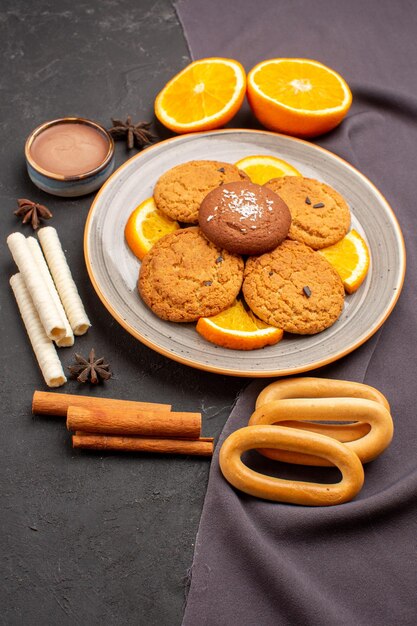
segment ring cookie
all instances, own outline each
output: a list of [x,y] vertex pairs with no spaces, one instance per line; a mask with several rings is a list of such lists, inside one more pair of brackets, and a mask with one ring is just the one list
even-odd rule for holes
[[197,224],[199,207],[203,199],[210,191],[223,184],[235,181],[248,180],[247,175],[232,164],[218,161],[202,160],[195,160],[178,165],[162,174],[155,185],[154,198],[157,208],[173,219],[190,224]]
[[339,317],[342,311],[344,302],[344,289],[340,277],[326,259],[312,249],[301,242],[286,240],[273,251],[260,256],[249,258],[246,263],[243,287],[243,292],[246,302],[255,314],[265,322],[291,333],[302,334],[314,334],[322,331],[332,325]]
[[314,179],[295,176],[286,176],[268,181],[265,186],[272,190],[282,198],[289,208],[292,220],[288,238],[302,242],[317,250],[335,244],[345,236],[349,230],[351,218],[349,208],[345,200],[338,192],[328,185]]
[[258,255],[273,249],[281,243],[286,237],[290,228],[291,216],[287,206],[281,198],[270,189],[247,181],[242,181],[224,184],[208,193],[201,204],[199,212],[199,226],[208,239],[233,253],[249,255]]
[[201,317],[216,315],[233,303],[241,288],[244,266],[243,259],[224,250],[207,240],[198,227],[191,227],[175,231],[159,240],[145,256],[142,262],[139,276],[138,289],[143,300],[152,311],[162,319],[174,322],[192,322]]

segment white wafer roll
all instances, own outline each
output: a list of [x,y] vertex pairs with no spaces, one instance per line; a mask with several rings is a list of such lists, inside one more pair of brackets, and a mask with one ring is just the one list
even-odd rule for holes
[[66,332],[64,322],[57,308],[52,299],[48,288],[41,274],[33,257],[26,238],[20,233],[15,232],[8,236],[7,241],[8,246],[24,280],[47,336],[51,339],[58,340],[65,336]]
[[60,314],[64,324],[66,332],[65,336],[56,341],[57,347],[69,347],[74,345],[74,335],[54,283],[48,267],[39,244],[37,240],[33,237],[28,237],[27,241],[33,257],[37,265],[38,270],[46,283],[50,294]]
[[63,250],[56,231],[53,227],[44,227],[39,230],[38,234],[41,246],[53,278],[59,295],[73,331],[75,335],[82,335],[86,333],[91,324],[87,316],[69,267]]
[[13,290],[19,309],[22,318],[36,357],[46,383],[50,387],[57,387],[62,385],[67,381],[53,342],[47,336],[38,314],[25,283],[23,276],[20,274],[16,274],[10,278],[10,284]]

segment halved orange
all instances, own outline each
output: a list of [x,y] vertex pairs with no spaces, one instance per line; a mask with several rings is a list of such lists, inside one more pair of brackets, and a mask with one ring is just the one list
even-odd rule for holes
[[224,125],[237,113],[244,99],[246,87],[246,75],[243,66],[237,61],[230,59],[213,57],[199,60],[191,63],[169,81],[157,96],[155,100],[155,114],[159,121],[167,127],[177,133],[183,133],[215,129]]
[[267,325],[253,314],[250,310],[246,308],[242,300],[237,299],[233,305],[224,311],[214,316],[210,317],[200,318],[197,323],[196,330],[207,340],[217,345],[231,349],[242,350],[252,350],[275,344],[283,338],[283,330]]
[[179,224],[157,209],[152,197],[142,202],[131,214],[126,224],[124,233],[126,241],[133,253],[141,260],[154,244],[157,241],[165,235],[174,231],[180,228]]
[[254,115],[268,129],[299,137],[314,137],[331,130],[341,122],[350,108],[352,96],[349,86],[338,73],[319,62],[310,59],[288,58],[277,58],[264,61],[256,65],[249,73],[247,79],[247,96]]
[[350,294],[356,291],[362,283],[367,275],[370,263],[370,254],[368,246],[365,241],[357,231],[351,230],[344,238],[334,245],[322,249],[317,251],[327,259],[340,275],[346,292]]
[[276,157],[268,155],[255,155],[251,156],[247,156],[235,163],[236,166],[247,174],[252,182],[257,184],[262,185],[274,178],[285,176],[301,176],[301,173],[294,167],[285,161]]

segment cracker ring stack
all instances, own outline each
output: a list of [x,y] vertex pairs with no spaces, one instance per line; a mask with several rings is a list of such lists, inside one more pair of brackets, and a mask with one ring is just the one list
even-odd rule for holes
[[[363,486],[364,478],[363,464],[375,459],[391,442],[393,434],[393,423],[388,402],[384,396],[375,388],[355,382],[306,377],[276,381],[264,389],[257,398],[256,409],[250,418],[249,425],[236,431],[226,439],[222,446],[219,459],[221,471],[227,480],[236,488],[251,495],[269,500],[309,506],[329,506],[346,502],[354,498]],[[341,471],[342,479],[339,483],[326,484],[288,480],[264,475],[249,468],[241,460],[241,455],[249,449],[256,449],[263,455],[275,460],[301,465],[324,466],[336,466]]]

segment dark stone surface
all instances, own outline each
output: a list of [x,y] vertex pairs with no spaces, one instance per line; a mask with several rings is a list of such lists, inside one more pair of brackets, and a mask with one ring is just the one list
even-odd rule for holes
[[[192,560],[194,542],[207,482],[209,460],[196,458],[92,453],[72,450],[63,419],[31,418],[32,391],[45,388],[7,281],[16,270],[4,240],[14,230],[30,235],[31,228],[22,226],[13,214],[17,197],[27,197],[47,205],[54,214],[50,224],[56,227],[93,326],[87,336],[76,339],[76,351],[86,354],[92,345],[111,362],[115,377],[106,385],[91,389],[70,380],[61,391],[171,403],[175,410],[203,411],[205,435],[217,437],[245,380],[201,372],[170,361],[137,342],[113,320],[99,300],[88,279],[83,256],[82,241],[84,223],[93,197],[65,200],[46,195],[33,186],[26,174],[23,149],[26,137],[33,128],[44,121],[66,115],[81,115],[109,126],[111,116],[122,117],[130,113],[136,119],[152,119],[153,98],[166,81],[189,61],[189,55],[176,14],[169,0],[154,0],[20,1],[2,0],[0,7],[0,35],[2,43],[2,60],[0,116],[2,131],[0,191],[1,197],[1,298],[0,323],[2,358],[1,376],[0,525],[1,580],[0,593],[0,624],[122,624],[173,625],[182,622],[185,577]],[[73,359],[73,348],[59,351],[65,368]],[[117,164],[129,157],[123,144],[117,144]],[[158,126],[160,137],[169,136]]]

